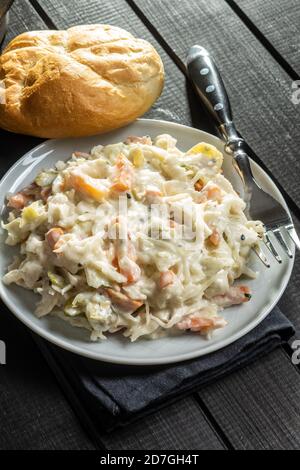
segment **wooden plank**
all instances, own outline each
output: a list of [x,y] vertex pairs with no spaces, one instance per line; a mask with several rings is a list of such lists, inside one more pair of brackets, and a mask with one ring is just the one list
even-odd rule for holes
[[[135,34],[151,41],[159,50],[164,59],[165,68],[168,76],[165,91],[152,110],[148,113],[148,117],[166,119],[189,124],[191,120],[189,103],[187,99],[178,99],[178,96],[186,96],[185,82],[177,68],[155,41],[143,24],[126,3],[118,0],[92,1],[87,4],[84,0],[80,1],[65,2],[55,1],[41,1],[40,4],[57,28],[65,28],[75,24],[90,23],[94,21],[111,23],[128,29]],[[142,424],[138,423],[126,428],[126,432],[118,431],[110,436],[103,437],[104,444],[111,448],[143,448],[152,449],[157,448],[166,449],[172,445],[179,449],[183,446],[188,450],[190,441],[196,449],[209,448],[216,449],[224,447],[218,435],[208,422],[204,414],[194,399],[181,400],[179,406],[175,405],[154,415],[143,419]],[[183,428],[188,432],[185,436],[182,432]],[[177,75],[181,80],[173,80]],[[143,434],[138,441],[138,433]],[[139,432],[142,425],[143,433]],[[185,416],[189,417],[188,422]],[[127,440],[124,438],[127,433]]]
[[[176,55],[175,59],[184,61],[185,51],[189,45],[197,42],[212,50],[224,74],[227,86],[232,99],[239,128],[256,152],[262,152],[264,162],[279,176],[282,169],[281,156],[289,138],[290,143],[294,137],[293,149],[294,158],[297,158],[297,148],[299,140],[299,132],[296,128],[296,112],[290,107],[289,98],[290,80],[280,69],[251,35],[230,9],[217,0],[213,2],[200,2],[176,1],[172,3],[173,9],[169,10],[164,0],[157,0],[154,4],[147,0],[143,1],[134,1],[151,22],[150,29],[158,32],[167,43],[167,49]],[[273,355],[207,388],[200,396],[234,447],[239,448],[276,448],[285,447],[298,448],[295,438],[299,432],[297,419],[290,420],[290,412],[299,415],[299,400],[295,399],[296,410],[288,407],[290,402],[294,403],[290,386],[295,381],[299,382],[299,375],[281,351],[275,351]],[[300,327],[298,307],[300,301],[299,290],[299,277],[300,269],[298,256],[292,280],[281,302],[281,308]],[[288,109],[286,116],[286,123],[283,127],[271,109],[277,109],[280,102],[286,101],[287,107],[282,104],[283,109]],[[255,111],[255,107],[268,115],[267,124]],[[251,403],[243,400],[245,384],[247,388],[247,396],[256,398]],[[272,423],[273,431],[269,434],[264,421]],[[263,138],[264,131],[268,135],[276,135],[273,141]],[[288,170],[284,180],[288,186],[291,178]],[[230,54],[223,55],[224,41]],[[275,165],[267,157],[272,154],[275,161]],[[284,382],[289,386],[281,388],[280,381]],[[198,13],[199,25],[193,20]],[[216,46],[216,36],[222,39]],[[237,93],[240,86],[244,93]],[[271,154],[267,153],[270,145]],[[276,151],[274,144],[279,145]],[[249,70],[247,75],[244,70]]]
[[253,0],[250,2],[246,0],[235,0],[234,2],[264,36],[267,40],[298,75],[300,77],[300,65],[299,61],[300,43],[300,2],[297,0]]
[[43,29],[47,28],[45,24],[39,16],[38,16],[33,8],[27,0],[15,0],[11,8],[10,12],[9,25],[6,37],[5,36],[4,46],[15,36],[29,30]]
[[299,449],[300,443],[300,378],[299,371],[291,366],[290,359],[282,350],[277,350],[261,360],[237,373],[232,374],[201,391],[201,398],[210,410],[214,417],[222,428],[228,438],[236,449],[285,449]]
[[291,339],[292,343],[296,338],[300,338],[300,320],[299,315],[300,295],[299,291],[300,279],[300,254],[297,252],[295,264],[291,279],[282,297],[279,302],[279,306],[281,310],[292,322],[296,330],[296,336]]
[[185,63],[187,50],[197,42],[212,52],[219,66],[230,96],[237,126],[249,144],[278,180],[286,191],[300,207],[299,179],[300,161],[298,157],[300,141],[299,120],[299,108],[295,107],[290,100],[292,81],[227,4],[222,0],[207,1],[173,0],[171,9],[169,0],[128,0],[130,5],[137,5],[139,9],[151,23],[154,30],[162,37],[181,64]]
[[2,0],[1,4],[0,5],[0,18],[2,18],[6,13],[9,9],[13,0]]
[[5,342],[7,350],[7,364],[1,366],[0,395],[1,399],[0,414],[1,431],[0,436],[0,450],[32,449],[65,450],[91,449],[95,448],[83,431],[70,407],[57,386],[55,381],[40,352],[33,342],[29,333],[6,308],[1,302],[0,326],[0,339]]
[[[296,253],[296,257],[292,274],[291,279],[282,297],[279,302],[279,306],[286,315],[293,323],[295,327],[296,331],[296,336],[291,339],[290,344],[296,339],[300,338],[300,316],[299,314],[300,296],[299,288],[300,284],[300,253],[298,250]],[[300,234],[300,221],[294,216],[294,221],[296,229],[298,234]]]
[[[5,341],[7,349],[7,364],[1,367],[0,394],[1,398],[0,415],[1,428],[0,439],[0,449],[47,449],[51,450],[66,449],[94,449],[93,445],[82,430],[77,420],[53,379],[51,372],[42,358],[38,349],[34,344],[28,331],[1,302],[0,329],[0,339]],[[37,144],[40,140],[27,137],[17,136],[0,130],[1,152],[1,165],[0,172],[1,176],[24,152]],[[11,12],[8,38],[27,29],[37,26],[42,29],[43,24],[32,8],[24,1],[16,0]]]
[[[185,404],[181,416],[188,416],[189,426],[184,433],[178,434],[176,421],[182,401],[154,415],[150,416],[138,423],[128,426],[124,430],[116,431],[109,436],[103,436],[104,444],[111,449],[116,448],[120,449],[137,447],[147,449],[159,447],[166,450],[170,445],[169,436],[172,436],[172,441],[174,446],[186,445],[194,425],[198,430],[195,418],[195,403],[191,401],[193,413],[186,411],[191,408]],[[66,14],[70,5],[68,1],[63,4],[57,0],[43,0],[42,4],[50,18],[55,21],[58,27],[65,27],[69,22],[73,24],[87,22],[104,21],[125,27],[147,39],[151,36],[129,10],[124,9],[124,3],[116,0],[111,2],[106,1],[102,2],[93,0],[87,5],[84,1],[76,1],[75,6],[69,13],[69,18]],[[233,429],[239,416],[239,401],[244,395],[240,383],[247,372],[242,371],[235,374],[232,379],[232,385],[230,389],[225,381],[225,392],[231,397],[229,405],[223,400],[215,386],[207,387],[204,394],[200,393],[200,402],[204,403],[206,411],[215,418],[215,413],[221,429],[227,431],[221,416],[223,407],[227,407],[226,416]],[[265,404],[264,364],[268,364],[268,357],[259,363],[261,364],[255,382],[247,381],[248,394],[257,394],[257,408],[251,407],[252,415],[249,419],[249,426]],[[166,55],[162,54],[165,62],[167,74],[172,73],[172,80],[168,82],[160,106],[171,110],[174,104],[173,97],[184,79],[176,68],[172,68]],[[297,371],[285,358],[279,350],[272,354],[275,359],[278,377],[287,377],[287,382],[292,381],[299,376]],[[256,440],[246,430],[238,435],[229,435],[236,448],[241,446],[239,439],[242,439],[244,447],[252,447],[259,439],[267,448],[268,442],[268,434],[262,435],[258,429]],[[282,416],[274,415],[274,427],[278,430],[281,424],[287,431],[286,440],[290,440],[297,427],[294,422],[290,423],[289,418]],[[175,19],[178,24],[178,31],[173,31],[171,36],[176,35],[176,42],[180,43],[180,31],[186,28],[185,23],[181,24],[180,9],[178,15],[172,10],[172,15],[158,7],[158,14],[164,16],[171,16],[175,14]],[[179,107],[185,109],[188,98],[186,93],[178,93],[176,97]],[[275,400],[278,386],[277,377],[271,376],[270,381],[273,400]],[[200,448],[202,437],[197,438],[198,432],[191,437],[194,448]],[[272,441],[273,446],[279,445],[282,438],[279,431]],[[180,122],[192,124],[191,117],[183,113]],[[285,389],[287,401],[289,399],[289,391]],[[247,427],[247,415],[244,419],[244,426]],[[153,7],[161,5],[161,1],[157,1]],[[161,52],[161,50],[152,37],[152,41]],[[180,427],[182,428],[184,420],[180,419]],[[244,403],[245,413],[247,412],[247,403]],[[156,117],[156,110],[154,109],[152,116]],[[255,373],[256,365],[252,365],[252,369]],[[295,412],[299,414],[299,403]],[[171,21],[169,25],[172,32],[173,27]],[[202,411],[197,416],[201,419]],[[218,402],[215,408],[211,405]],[[217,383],[222,384],[223,380]],[[185,441],[185,433],[187,437]]]
[[224,449],[224,444],[216,436],[215,432],[201,409],[193,398],[189,397],[184,400],[181,400],[131,425],[116,431],[108,435],[102,435],[101,438],[107,449],[112,450],[192,450],[219,450]]
[[[176,404],[171,406],[165,410],[155,415],[149,417],[142,422],[143,429],[139,428],[140,424],[133,425],[128,427],[124,430],[124,434],[120,431],[111,435],[111,437],[103,437],[107,444],[113,448],[113,443],[114,435],[120,435],[120,440],[117,445],[120,449],[123,444],[121,440],[126,438],[126,434],[132,436],[127,439],[132,439],[131,444],[126,442],[125,447],[135,448],[134,440],[138,437],[133,431],[146,434],[139,443],[140,448],[155,448],[160,443],[162,449],[166,449],[170,444],[168,436],[172,436],[174,444],[179,448],[183,438],[179,433],[181,429],[178,430],[175,439],[176,420],[171,417],[175,414],[177,417],[179,412]],[[99,10],[102,14],[101,20],[111,22],[110,17],[115,18],[116,23],[128,27],[125,23],[130,24],[130,30],[139,32],[141,36],[151,38],[138,19],[132,16],[132,11],[121,9],[121,2],[91,2],[87,5],[83,2],[76,2],[76,14],[73,13],[74,7],[74,2],[72,2],[72,7],[68,13],[70,16],[72,23],[78,23],[82,17],[85,21],[96,21],[99,17]],[[167,56],[164,55],[167,73],[171,73],[172,79],[168,83],[166,91],[161,99],[162,115],[166,118],[166,109],[172,112],[175,105],[178,110],[182,109],[187,111],[180,112],[178,116],[182,122],[191,123],[191,117],[189,114],[187,97],[182,86],[183,81],[183,77],[179,77],[177,69],[168,60]],[[181,416],[186,417],[188,415],[189,427],[185,426],[185,431],[187,438],[184,445],[187,446],[187,442],[193,426],[197,427],[198,422],[195,418],[196,408],[195,402],[192,401],[193,405],[184,407]],[[278,374],[284,376],[283,373],[294,378],[294,368],[293,368],[280,359],[276,365],[278,369]],[[233,386],[231,392],[231,408],[233,415],[235,412],[235,404],[240,398],[240,388]],[[50,4],[52,11],[51,17],[57,21],[59,14],[58,9],[62,7],[60,2],[52,2]],[[221,441],[213,430],[210,436],[212,440],[210,445],[219,446]],[[193,447],[200,448],[202,435],[198,440],[197,436],[192,434]],[[94,11],[90,11],[90,19],[85,16],[86,8],[90,8],[90,3],[94,3]],[[210,386],[207,390],[209,394],[212,389],[211,400],[219,398],[216,393]],[[261,395],[264,389],[258,383],[254,385]],[[198,408],[196,416],[200,420],[204,413]],[[248,384],[248,393],[254,393],[251,381]],[[155,116],[160,112],[157,107],[150,115]],[[245,439],[250,447],[251,441],[247,434]],[[219,403],[219,411],[221,414],[222,408],[222,403]],[[63,7],[68,4],[70,8],[71,2],[64,2]],[[218,415],[218,419],[223,427],[223,422]],[[277,385],[272,382],[274,390]],[[200,422],[200,429],[203,425],[201,419]],[[49,11],[49,1],[46,9]],[[149,430],[145,433],[145,426]],[[283,418],[284,425],[286,425],[284,416]],[[45,1],[42,2],[45,9]],[[208,407],[210,410],[210,405],[207,401]],[[291,433],[290,427],[287,432]],[[205,426],[203,431],[207,432]],[[182,426],[182,419],[179,424]],[[114,13],[117,9],[117,15]],[[170,408],[173,412],[169,412]]]

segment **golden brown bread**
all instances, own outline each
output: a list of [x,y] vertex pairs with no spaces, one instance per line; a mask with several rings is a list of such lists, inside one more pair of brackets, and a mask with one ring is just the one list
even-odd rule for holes
[[125,125],[145,113],[161,93],[164,81],[163,65],[159,55],[147,41],[135,38],[125,30],[112,26],[99,24],[73,27],[65,31],[47,31],[29,32],[22,34],[11,41],[4,51],[0,59],[0,126],[9,131],[48,138],[74,137],[91,135],[108,131]]

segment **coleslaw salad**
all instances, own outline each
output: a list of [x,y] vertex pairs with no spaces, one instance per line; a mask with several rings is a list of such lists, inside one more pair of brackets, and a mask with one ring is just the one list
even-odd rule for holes
[[214,147],[205,143],[198,144],[187,152],[181,152],[176,146],[176,140],[167,134],[154,139],[132,137],[121,143],[95,147],[90,154],[75,152],[68,162],[58,162],[55,168],[41,172],[31,186],[8,198],[9,216],[4,226],[7,233],[7,244],[20,247],[20,254],[11,265],[3,281],[8,284],[16,283],[41,295],[42,299],[37,308],[37,316],[54,314],[74,325],[90,329],[92,340],[104,339],[108,333],[121,332],[133,341],[140,337],[155,338],[167,334],[177,334],[188,329],[206,335],[227,324],[221,315],[222,308],[250,300],[251,295],[246,285],[234,285],[234,281],[243,275],[254,277],[255,273],[246,265],[251,248],[257,244],[263,229],[261,222],[247,220],[244,214],[245,204],[222,174],[222,154]]

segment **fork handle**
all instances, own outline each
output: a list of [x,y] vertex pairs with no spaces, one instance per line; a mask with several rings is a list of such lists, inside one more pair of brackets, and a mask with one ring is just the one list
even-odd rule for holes
[[[197,94],[207,110],[213,118],[225,142],[225,151],[230,153],[233,157],[233,162],[244,183],[244,200],[246,203],[246,211],[250,215],[249,211],[252,192],[258,186],[253,176],[246,148],[245,141],[239,136],[234,123],[230,104],[227,92],[223,81],[214,60],[207,50],[197,44],[190,49],[187,59],[187,63],[188,73]],[[300,241],[291,220],[290,224],[285,226],[287,232],[297,247],[300,249]],[[278,255],[273,246],[269,241],[271,251],[278,261]],[[284,242],[285,251],[290,255],[291,254],[281,235],[281,245]],[[258,251],[258,255],[264,264],[268,265],[266,260]]]
[[201,46],[195,45],[190,49],[187,60],[187,64],[189,76],[201,101],[213,118],[225,142],[225,150],[233,155],[234,159],[235,165],[246,186],[251,187],[253,176],[248,156],[244,148],[245,142],[239,135],[234,124],[228,95],[223,81],[214,60],[207,50]]
[[206,49],[198,45],[194,45],[189,51],[187,59],[187,64],[189,75],[194,84],[201,99],[219,126],[224,124],[228,124],[232,122],[232,112],[227,93],[222,78],[212,57]]

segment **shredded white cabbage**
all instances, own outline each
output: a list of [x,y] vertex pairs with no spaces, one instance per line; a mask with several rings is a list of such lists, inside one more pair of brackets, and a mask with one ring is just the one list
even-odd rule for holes
[[261,222],[248,221],[244,214],[245,204],[222,174],[223,155],[214,147],[202,142],[185,153],[176,148],[176,140],[168,135],[160,135],[152,143],[149,137],[139,138],[131,137],[124,143],[95,147],[90,154],[75,153],[69,161],[58,163],[54,169],[45,170],[38,175],[33,185],[8,198],[8,205],[11,209],[7,223],[2,225],[8,234],[6,244],[20,246],[20,255],[9,268],[3,280],[8,284],[15,283],[42,295],[36,312],[39,317],[52,313],[74,325],[89,329],[92,340],[105,339],[107,333],[121,332],[133,341],[140,337],[157,338],[164,334],[190,330],[206,335],[227,324],[219,314],[223,307],[248,301],[251,296],[247,286],[234,286],[233,282],[243,274],[252,277],[256,275],[247,265],[250,249],[257,244],[263,229]]

